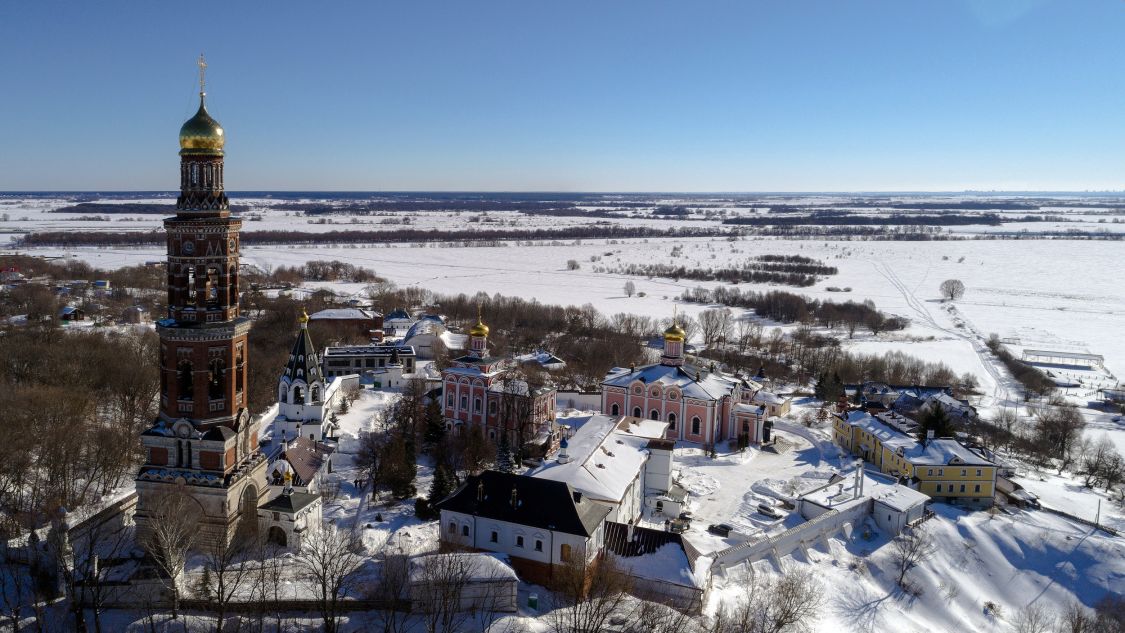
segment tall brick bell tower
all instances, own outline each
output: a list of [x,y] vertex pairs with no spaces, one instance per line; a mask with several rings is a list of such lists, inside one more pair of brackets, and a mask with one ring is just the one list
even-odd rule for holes
[[204,71],[206,65],[200,56],[200,110],[180,128],[180,189],[175,216],[164,221],[167,236],[167,317],[155,325],[160,338],[160,414],[152,427],[141,435],[147,457],[137,476],[138,503],[136,516],[139,537],[147,534],[153,520],[167,520],[168,499],[190,497],[187,511],[198,520],[197,545],[256,535],[258,503],[266,498],[266,458],[258,449],[258,426],[247,410],[247,387],[249,319],[239,315],[239,236],[242,220],[231,216],[223,179],[225,137],[222,127],[209,114],[205,106]]

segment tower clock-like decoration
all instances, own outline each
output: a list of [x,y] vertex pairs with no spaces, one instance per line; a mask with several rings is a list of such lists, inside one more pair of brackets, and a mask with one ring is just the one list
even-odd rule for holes
[[197,113],[180,127],[180,189],[175,216],[164,220],[167,237],[167,317],[155,324],[160,338],[160,413],[153,426],[141,436],[147,458],[137,477],[138,498],[137,521],[142,537],[152,521],[161,518],[170,498],[186,496],[195,502],[186,504],[199,522],[199,536],[202,543],[233,539],[256,531],[258,502],[265,494],[264,475],[267,460],[258,449],[258,426],[248,414],[247,389],[249,319],[239,315],[239,233],[242,222],[231,215],[223,178],[225,134],[221,126],[207,111],[205,101],[205,61],[200,56],[200,104]]

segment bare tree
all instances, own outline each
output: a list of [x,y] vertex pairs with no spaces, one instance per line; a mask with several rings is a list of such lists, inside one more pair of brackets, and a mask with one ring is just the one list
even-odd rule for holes
[[958,300],[964,295],[965,289],[964,283],[956,279],[949,279],[942,282],[939,287],[940,292],[942,297],[947,300],[952,301]]
[[397,607],[396,602],[408,599],[410,565],[408,557],[401,552],[391,551],[383,546],[378,559],[378,580],[374,588],[374,595],[387,600],[393,603],[377,612],[377,617],[384,633],[407,633],[413,628],[409,610]]
[[149,531],[142,545],[158,567],[170,580],[172,596],[172,618],[178,617],[182,577],[188,553],[195,541],[200,510],[197,502],[182,491],[176,490],[165,496],[158,502],[148,522]]
[[339,529],[333,524],[327,523],[307,535],[300,552],[294,558],[297,566],[314,586],[324,624],[324,630],[328,633],[336,633],[338,624],[339,602],[356,588],[356,575],[364,560],[358,538],[349,531]]
[[1052,633],[1055,629],[1057,620],[1046,607],[1039,603],[1033,603],[1021,609],[1012,623],[1012,629],[1017,633]]
[[628,577],[617,566],[613,558],[608,556],[588,563],[583,552],[571,554],[571,559],[557,568],[555,598],[559,607],[550,613],[550,623],[554,633],[598,633],[604,629],[611,615],[623,605],[629,585]]
[[699,327],[706,347],[710,347],[715,343],[729,338],[732,326],[732,312],[727,308],[708,309],[701,313],[699,319]]
[[1069,603],[1057,620],[1056,630],[1060,633],[1099,633],[1096,628],[1096,616],[1083,605],[1076,600]]
[[892,541],[891,557],[895,568],[898,572],[897,583],[900,587],[904,587],[905,576],[909,570],[929,559],[935,552],[935,548],[926,531],[921,526],[903,532]]
[[249,544],[240,540],[227,545],[224,541],[216,541],[203,547],[204,567],[211,580],[210,595],[203,596],[213,604],[216,612],[216,633],[223,633],[227,613],[230,604],[236,596],[251,580],[252,575],[246,556]]
[[636,287],[633,281],[625,281],[624,287],[624,291],[627,297],[632,297],[636,291]]
[[708,633],[801,633],[810,630],[817,617],[823,601],[820,584],[811,570],[788,570],[776,579],[762,580],[759,575],[753,578],[746,589],[746,597],[735,606],[722,610],[708,629]]
[[473,568],[472,556],[465,553],[454,552],[423,557],[412,563],[413,571],[411,579],[411,599],[420,604],[427,633],[457,633],[469,618],[467,610],[462,608],[462,601],[465,596],[465,590],[471,579]]

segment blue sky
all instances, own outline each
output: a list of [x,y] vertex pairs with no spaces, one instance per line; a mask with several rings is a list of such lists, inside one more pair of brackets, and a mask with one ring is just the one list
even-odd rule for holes
[[0,190],[171,190],[178,186],[176,133],[196,107],[196,56],[208,56],[208,107],[228,131],[226,184],[233,190],[836,191],[1001,189],[1068,190],[1125,189],[1125,0],[778,0],[767,2],[496,1],[166,2],[41,2],[0,1],[0,52],[2,59]]

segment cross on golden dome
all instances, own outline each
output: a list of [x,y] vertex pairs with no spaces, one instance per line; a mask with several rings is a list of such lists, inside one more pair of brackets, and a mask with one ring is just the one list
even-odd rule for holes
[[205,70],[207,66],[203,53],[201,53],[198,61],[199,71],[200,94],[202,97],[205,93]]

